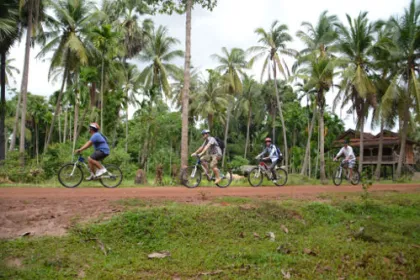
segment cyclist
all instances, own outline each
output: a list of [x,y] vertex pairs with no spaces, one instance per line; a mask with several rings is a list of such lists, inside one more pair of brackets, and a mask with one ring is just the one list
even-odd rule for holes
[[344,147],[341,148],[339,152],[334,159],[334,161],[338,161],[336,160],[342,155],[344,155],[345,158],[344,159],[342,162],[343,164],[347,163],[348,164],[347,168],[349,169],[350,177],[349,177],[346,179],[352,178],[353,174],[353,169],[355,165],[356,161],[356,158],[354,153],[352,147],[348,145],[349,143],[348,139],[344,140]]
[[[274,169],[276,165],[280,160],[282,157],[282,155],[279,149],[273,144],[272,143],[272,139],[268,137],[266,138],[265,139],[265,147],[262,153],[259,154],[256,158],[256,159],[260,159],[265,162],[269,164],[268,166],[268,170],[272,172],[273,178],[273,182],[276,183],[276,174]],[[267,155],[266,158],[262,156]]]
[[89,181],[92,180],[96,177],[99,177],[107,172],[106,168],[102,166],[101,161],[106,158],[110,154],[110,150],[107,141],[106,137],[99,132],[100,126],[96,123],[91,123],[89,126],[89,132],[91,136],[90,140],[83,145],[80,149],[75,150],[75,153],[79,153],[93,145],[94,147],[94,152],[88,158],[88,163],[90,171],[90,176],[85,179]]
[[[217,166],[218,162],[222,157],[222,151],[217,141],[214,137],[210,136],[210,131],[206,129],[201,132],[204,142],[200,148],[191,155],[192,157],[197,156],[201,157],[203,167],[208,175],[208,163],[210,163],[210,167],[213,171],[215,175],[215,183],[217,184],[221,181],[220,174],[219,170]],[[205,156],[202,155],[207,152]]]

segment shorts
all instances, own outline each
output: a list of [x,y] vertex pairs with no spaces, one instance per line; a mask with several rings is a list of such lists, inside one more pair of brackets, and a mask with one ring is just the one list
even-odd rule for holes
[[347,165],[348,168],[353,169],[356,163],[356,160],[354,159],[350,160],[347,161],[347,163],[344,159],[342,162],[343,165]]
[[201,158],[202,161],[209,162],[210,166],[210,168],[214,168],[217,167],[218,160],[222,159],[221,158],[221,156],[216,154],[214,155],[206,155]]
[[90,158],[97,161],[101,161],[105,159],[108,155],[109,154],[105,154],[103,151],[98,150],[94,151],[91,155]]

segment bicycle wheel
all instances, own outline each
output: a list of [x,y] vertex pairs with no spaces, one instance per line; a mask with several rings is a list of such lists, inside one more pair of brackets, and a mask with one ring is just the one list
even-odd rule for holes
[[286,170],[285,170],[281,168],[278,168],[275,170],[276,174],[276,182],[274,182],[276,186],[284,186],[286,183],[288,178],[288,174],[287,174]]
[[113,188],[118,187],[121,183],[123,179],[123,175],[122,172],[118,166],[111,164],[107,165],[103,165],[107,170],[107,172],[99,178],[100,181],[103,186],[109,188]]
[[342,176],[340,168],[337,168],[336,172],[334,173],[333,180],[334,185],[339,186],[342,182]]
[[255,168],[251,169],[248,175],[248,180],[251,186],[256,187],[260,186],[263,180],[263,174],[259,168],[257,167],[253,167]]
[[198,186],[200,184],[202,175],[201,172],[201,170],[196,166],[189,166],[182,171],[181,176],[181,183],[185,186],[189,188],[194,188]]
[[360,174],[357,170],[353,170],[353,175],[350,181],[352,185],[356,185],[359,184],[360,180]]
[[224,170],[226,171],[220,170],[220,173],[221,181],[217,184],[216,185],[221,188],[225,188],[229,186],[231,184],[232,180],[232,174],[231,170]]
[[69,188],[74,188],[78,186],[82,181],[84,176],[83,171],[80,166],[76,165],[73,163],[69,163],[64,165],[63,165],[58,172],[58,179],[59,181],[64,187]]

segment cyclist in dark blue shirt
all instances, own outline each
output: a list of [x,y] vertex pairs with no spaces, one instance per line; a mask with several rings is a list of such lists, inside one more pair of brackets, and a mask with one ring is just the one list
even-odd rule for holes
[[88,158],[88,164],[91,172],[90,176],[86,178],[87,181],[91,180],[96,177],[99,177],[107,172],[106,168],[102,166],[101,161],[107,157],[111,153],[106,139],[99,131],[100,127],[97,123],[91,123],[89,126],[89,132],[91,136],[90,140],[84,144],[81,148],[74,152],[79,153],[84,150],[85,150],[93,145],[95,151]]

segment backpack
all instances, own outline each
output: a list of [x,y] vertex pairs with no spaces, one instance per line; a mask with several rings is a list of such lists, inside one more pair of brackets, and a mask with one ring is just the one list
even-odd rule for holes
[[216,141],[222,152],[222,154],[225,148],[224,142],[219,138],[218,137],[214,137]]
[[108,138],[100,132],[98,132],[104,139],[107,145],[109,143]]
[[275,145],[276,149],[276,150],[279,160],[282,160],[283,157],[281,152],[279,148],[276,146]]

